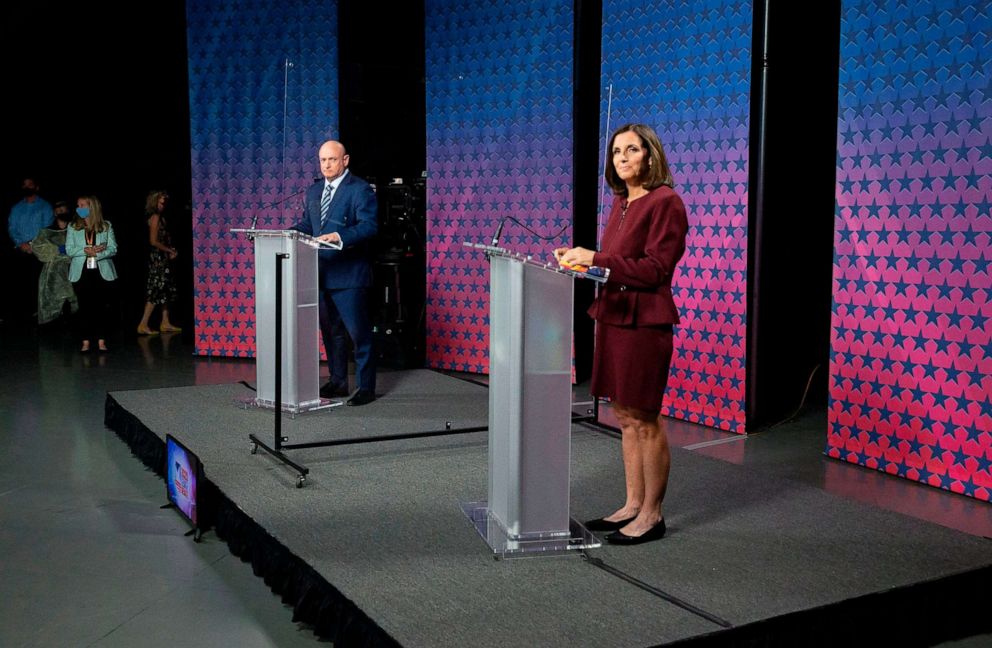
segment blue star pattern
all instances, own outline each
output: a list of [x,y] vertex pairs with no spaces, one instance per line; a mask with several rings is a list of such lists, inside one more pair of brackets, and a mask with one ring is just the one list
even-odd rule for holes
[[187,5],[188,62],[190,99],[194,257],[195,353],[202,355],[251,357],[255,348],[254,285],[254,254],[252,244],[229,229],[249,226],[256,215],[258,228],[281,229],[297,221],[302,213],[302,196],[288,198],[308,186],[319,173],[316,150],[324,140],[337,137],[338,107],[337,2],[306,0],[286,5],[248,0],[239,3],[193,2]]
[[827,455],[987,501],[992,497],[992,357],[990,353],[992,306],[992,207],[992,6],[963,0],[904,3],[891,0],[862,0],[843,3],[842,19],[834,276]]
[[[744,433],[744,408],[747,244],[747,206],[751,47],[753,2],[737,0],[671,0],[649,3],[626,0],[606,0],[603,5],[603,33],[601,149],[605,153],[611,131],[626,122],[646,122],[658,132],[672,167],[677,189],[686,205],[690,226],[686,253],[674,276],[673,291],[683,321],[675,330],[675,350],[662,414],[740,433]],[[605,187],[600,205],[602,229],[613,198]]]
[[542,241],[508,220],[500,241],[503,247],[540,258],[549,258],[551,248],[571,242],[572,192],[572,107],[573,16],[572,2],[504,0],[484,4],[467,0],[451,0],[426,3],[427,148],[428,163],[426,348],[429,367],[483,373],[489,369],[489,270],[485,257],[462,246],[463,242],[490,242],[502,218],[511,215],[546,237],[566,229],[554,242]]

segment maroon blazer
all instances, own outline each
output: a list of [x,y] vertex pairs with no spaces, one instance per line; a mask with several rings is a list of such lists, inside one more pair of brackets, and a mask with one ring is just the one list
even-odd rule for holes
[[684,204],[674,190],[662,185],[629,204],[623,216],[624,197],[616,195],[602,240],[602,250],[594,254],[594,265],[610,269],[608,281],[600,287],[599,295],[587,312],[601,323],[630,326],[647,326],[679,323],[678,311],[672,297],[671,285],[674,269],[684,252],[688,224]]

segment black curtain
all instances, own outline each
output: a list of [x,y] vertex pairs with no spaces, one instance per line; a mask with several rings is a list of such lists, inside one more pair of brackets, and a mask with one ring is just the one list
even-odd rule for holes
[[807,407],[825,404],[830,325],[840,17],[839,0],[808,4],[775,3],[767,13],[768,2],[756,2],[754,21],[750,169],[746,426],[749,432],[778,422],[796,412],[805,395]]

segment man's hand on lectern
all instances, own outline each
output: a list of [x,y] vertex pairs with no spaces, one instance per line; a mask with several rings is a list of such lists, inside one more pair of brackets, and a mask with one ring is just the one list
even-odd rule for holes
[[341,241],[340,235],[336,232],[331,232],[333,233],[324,234],[317,237],[318,240],[324,241],[330,243],[340,243]]

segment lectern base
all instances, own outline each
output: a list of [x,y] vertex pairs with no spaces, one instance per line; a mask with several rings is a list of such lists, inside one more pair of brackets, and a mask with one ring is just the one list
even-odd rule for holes
[[463,512],[492,550],[495,558],[500,559],[562,555],[574,551],[600,547],[601,543],[594,535],[575,519],[570,519],[568,534],[545,537],[529,537],[521,539],[511,538],[506,531],[490,513],[487,501],[480,502],[464,502],[460,504]]
[[[336,407],[344,404],[344,400],[326,399],[321,399],[296,405],[282,403],[282,411],[290,415],[294,419],[296,415],[308,412]],[[275,405],[274,401],[250,397],[237,398],[236,401],[243,409],[275,409]]]

